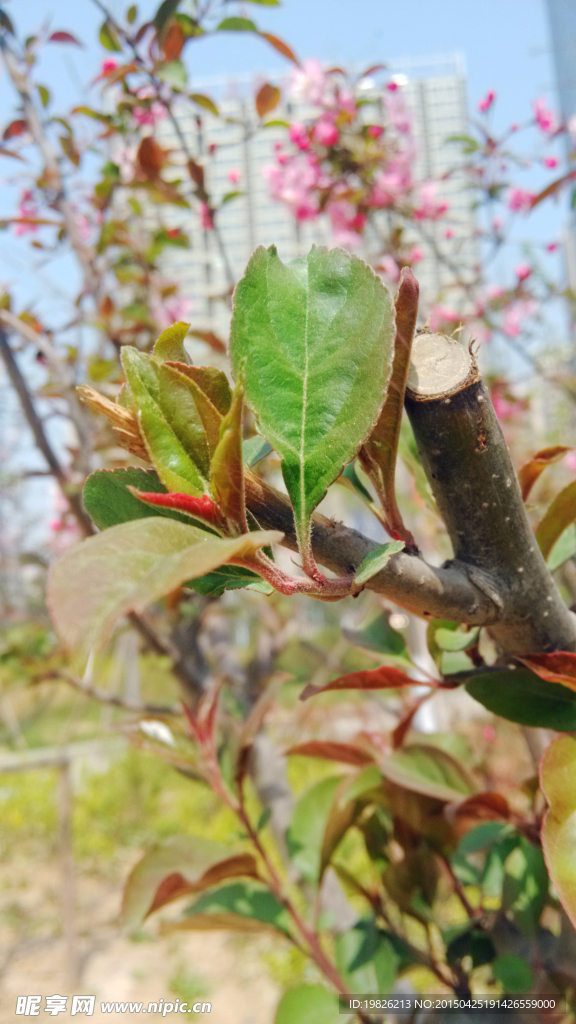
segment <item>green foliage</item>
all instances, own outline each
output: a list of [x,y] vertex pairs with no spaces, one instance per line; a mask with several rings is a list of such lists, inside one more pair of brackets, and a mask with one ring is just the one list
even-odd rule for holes
[[554,741],[547,750],[541,765],[541,785],[549,804],[542,831],[542,842],[551,879],[572,922],[576,926],[576,860],[574,853],[576,842],[576,739],[572,736],[562,736]]
[[405,546],[404,541],[393,541],[382,545],[370,552],[364,559],[356,572],[354,580],[355,586],[362,586],[385,567],[392,555],[402,550]]
[[471,696],[490,711],[504,718],[522,725],[554,729],[561,732],[567,732],[576,729],[576,692],[556,683],[549,682],[527,670],[520,669],[509,671],[493,671],[479,674],[466,684],[466,689]]
[[296,529],[305,562],[310,556],[310,516],[330,485],[354,457],[380,411],[391,366],[393,334],[393,311],[391,297],[379,280],[362,261],[339,250],[328,251],[313,247],[308,256],[284,266],[274,248],[256,250],[236,291],[231,331],[230,354],[235,378],[245,373],[247,402],[256,415],[260,431],[281,456],[283,477],[295,511]]
[[318,1024],[321,1020],[323,1024],[336,1024],[339,1019],[337,997],[323,986],[317,985],[304,984],[290,990],[285,993],[281,1000],[276,1013],[274,1024]]
[[183,930],[211,930],[256,931],[273,929],[290,937],[290,919],[287,911],[267,888],[256,883],[246,882],[236,882],[216,888],[202,896],[185,910],[180,926]]
[[388,993],[392,990],[398,966],[398,959],[393,945],[385,932],[378,928],[374,917],[366,917],[357,922],[353,927],[337,936],[336,943],[336,963],[343,978],[351,992],[380,993]]
[[294,866],[301,876],[311,883],[317,882],[320,876],[322,848],[326,826],[336,791],[343,777],[339,776],[332,776],[315,784],[300,797],[296,805],[286,836],[287,846]]
[[492,963],[492,971],[496,980],[501,984],[504,992],[516,994],[527,992],[531,989],[533,981],[531,967],[521,958],[513,954],[505,954],[495,958]]

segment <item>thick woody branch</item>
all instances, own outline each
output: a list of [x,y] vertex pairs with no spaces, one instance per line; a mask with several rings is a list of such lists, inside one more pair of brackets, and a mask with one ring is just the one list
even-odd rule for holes
[[498,613],[490,624],[490,632],[506,656],[547,651],[576,649],[575,620],[563,601],[540,552],[527,516],[514,467],[488,392],[479,375],[473,356],[455,339],[423,332],[414,343],[406,400],[406,406],[425,471],[451,540],[455,557],[442,571],[453,570],[464,575],[498,606]]

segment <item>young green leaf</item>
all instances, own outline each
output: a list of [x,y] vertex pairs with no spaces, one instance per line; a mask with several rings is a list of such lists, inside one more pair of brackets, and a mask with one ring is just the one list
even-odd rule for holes
[[103,642],[109,635],[115,621],[130,611],[142,611],[147,605],[165,595],[189,579],[201,576],[230,561],[252,555],[256,550],[281,538],[282,534],[275,532],[257,532],[233,539],[224,539],[213,536],[200,529],[160,517],[153,517],[123,523],[89,539],[65,553],[51,568],[48,589],[48,600],[55,627],[68,647],[86,652],[97,642]]
[[228,930],[253,931],[272,929],[290,936],[290,918],[287,910],[267,888],[252,882],[239,882],[226,885],[207,893],[184,911],[184,919],[176,926],[184,930],[206,929],[211,928]]
[[360,451],[360,460],[373,483],[381,502],[385,515],[387,529],[392,536],[404,539],[408,546],[414,547],[414,540],[411,534],[404,526],[395,495],[395,471],[405,393],[413,338],[416,326],[419,291],[418,282],[409,268],[404,268],[401,273],[398,293],[395,300],[395,332],[393,365],[385,401],[376,426]]
[[243,456],[245,465],[252,467],[265,458],[272,452],[272,448],[266,440],[258,435],[243,442]]
[[541,762],[540,773],[541,786],[549,805],[542,827],[542,845],[551,880],[562,904],[572,923],[576,929],[576,860],[574,853],[576,846],[576,738],[572,736],[563,736],[556,739],[548,748]]
[[290,857],[295,868],[304,879],[311,883],[317,883],[320,875],[322,848],[326,826],[336,791],[345,776],[333,776],[322,780],[309,788],[299,799],[294,810],[290,824],[286,833],[286,840]]
[[236,290],[231,331],[230,353],[235,378],[246,368],[246,400],[257,416],[258,428],[282,458],[282,471],[295,514],[296,529],[305,570],[312,575],[317,572],[310,550],[310,517],[331,484],[354,457],[379,415],[391,369],[393,346],[393,309],[391,297],[373,270],[356,257],[337,249],[331,251],[313,247],[307,257],[283,265],[274,246],[256,250]]
[[324,987],[316,984],[302,984],[287,991],[283,996],[277,1009],[273,1024],[330,1024],[336,1024],[340,1020],[338,1002],[336,995]]
[[556,542],[569,525],[576,520],[576,480],[563,489],[552,502],[547,510],[536,531],[536,538],[543,555],[547,559]]
[[561,732],[568,732],[576,729],[576,692],[563,685],[550,682],[527,670],[519,670],[485,672],[469,680],[465,688],[471,696],[494,714],[522,725],[554,729]]
[[351,992],[369,992],[390,993],[395,980],[398,967],[398,959],[393,946],[385,932],[378,928],[373,917],[365,917],[355,923],[353,927],[339,934],[336,938],[336,965]]
[[530,990],[533,983],[533,977],[530,965],[522,958],[514,954],[504,954],[495,958],[491,965],[494,978],[499,982],[506,993],[520,994]]
[[177,322],[163,332],[155,343],[153,351],[153,357],[157,362],[174,361],[188,364],[188,357],[183,342],[188,332],[190,325],[184,322]]
[[138,500],[129,488],[166,495],[167,491],[155,471],[130,467],[125,469],[109,470],[97,470],[87,478],[83,491],[83,501],[88,513],[99,530],[104,530],[127,521],[164,515],[184,523],[189,523],[189,518],[179,512],[164,508],[154,509]]
[[224,517],[242,532],[247,532],[244,481],[244,467],[242,447],[242,419],[244,388],[243,382],[239,382],[234,391],[230,411],[221,422],[219,443],[212,457],[210,481],[212,492]]
[[[169,490],[198,496],[209,491],[207,478],[191,456],[197,444],[196,454],[205,472],[208,456],[203,426],[190,393],[166,375],[171,371],[163,364],[159,365],[149,357],[130,346],[123,346],[122,361],[128,382],[138,413],[138,422],[150,456],[161,480]],[[171,422],[168,418],[172,414],[176,417],[176,423]],[[181,442],[184,437],[186,446]]]
[[350,643],[368,650],[380,652],[394,659],[402,662],[406,665],[410,663],[405,640],[401,633],[390,626],[388,613],[380,612],[373,616],[358,629],[354,630],[342,625],[342,634]]
[[392,555],[397,553],[405,547],[405,542],[403,541],[394,541],[386,543],[369,552],[364,559],[356,573],[354,580],[353,591],[359,591],[370,579],[384,568]]
[[549,881],[543,854],[541,848],[533,845],[524,836],[520,836],[517,847],[510,853],[505,862],[502,896],[504,909],[509,912],[518,928],[527,935],[535,935],[548,892]]
[[420,743],[411,745],[394,753],[380,762],[379,766],[384,776],[402,788],[447,802],[458,800],[471,795],[474,791],[474,784],[465,766],[454,757],[445,751],[428,744]]

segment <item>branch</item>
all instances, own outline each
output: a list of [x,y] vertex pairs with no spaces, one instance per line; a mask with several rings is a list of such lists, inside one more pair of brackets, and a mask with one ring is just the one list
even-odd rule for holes
[[182,708],[178,705],[157,705],[123,699],[95,686],[90,685],[72,673],[62,668],[42,673],[33,679],[34,684],[50,680],[61,679],[87,696],[100,702],[112,705],[135,713],[158,715],[182,715]]
[[575,620],[562,599],[538,547],[522,499],[519,483],[488,391],[479,374],[473,356],[454,338],[422,332],[414,343],[406,401],[406,406],[422,462],[452,543],[455,557],[447,566],[463,574],[499,607],[499,613],[490,624],[490,632],[504,654],[510,656],[553,650],[576,650]]

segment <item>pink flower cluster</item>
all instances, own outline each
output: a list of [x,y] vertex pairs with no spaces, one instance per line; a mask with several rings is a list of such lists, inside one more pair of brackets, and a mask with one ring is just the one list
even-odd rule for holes
[[[33,193],[29,190],[24,190],[21,195],[17,216],[23,220],[34,219],[38,218],[39,214],[38,208],[34,200]],[[37,224],[25,223],[19,223],[15,225],[15,232],[16,236],[21,236],[31,232],[36,232],[38,228]]]

